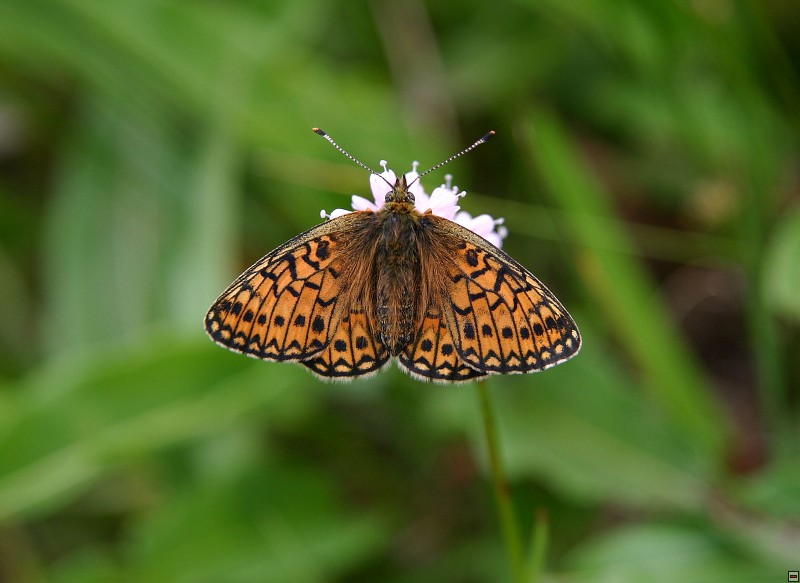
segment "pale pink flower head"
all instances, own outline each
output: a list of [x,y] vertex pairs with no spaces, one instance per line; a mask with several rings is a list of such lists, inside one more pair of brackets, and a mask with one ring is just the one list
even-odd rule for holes
[[[413,162],[411,171],[405,173],[406,181],[410,184],[409,190],[414,196],[416,209],[422,214],[429,210],[434,214],[455,222],[474,232],[499,248],[509,231],[503,226],[503,218],[495,219],[486,214],[474,217],[465,211],[461,211],[457,201],[467,193],[463,191],[459,192],[458,188],[452,185],[452,175],[446,175],[445,183],[436,188],[428,196],[419,179],[418,162]],[[364,210],[378,211],[384,206],[386,194],[391,190],[390,184],[394,185],[397,179],[395,172],[387,168],[387,162],[383,159],[380,164],[384,171],[379,174],[370,174],[370,187],[374,201],[353,194],[351,202],[352,209],[357,211]],[[320,216],[333,219],[353,211],[343,209],[336,209],[329,214],[323,210]]]

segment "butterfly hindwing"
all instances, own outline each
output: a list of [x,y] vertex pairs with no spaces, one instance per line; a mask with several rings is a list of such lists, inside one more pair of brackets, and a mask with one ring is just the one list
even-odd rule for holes
[[433,309],[428,311],[424,318],[416,340],[397,356],[400,367],[416,378],[423,380],[431,380],[444,383],[463,382],[483,377],[485,374],[467,365],[457,349],[455,340],[443,318],[439,310]]
[[325,348],[310,359],[300,362],[319,376],[340,380],[349,380],[355,377],[372,374],[381,369],[389,360],[389,353],[381,344],[375,341],[364,310],[359,307],[353,307],[340,319],[333,336]]

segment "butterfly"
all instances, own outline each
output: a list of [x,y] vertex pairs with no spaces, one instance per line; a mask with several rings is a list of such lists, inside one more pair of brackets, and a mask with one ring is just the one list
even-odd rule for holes
[[[212,305],[205,318],[205,330],[212,339],[225,348],[263,360],[298,362],[323,379],[346,381],[374,374],[392,361],[416,379],[444,383],[466,382],[491,375],[538,372],[566,361],[580,351],[581,337],[576,324],[562,304],[532,273],[489,241],[455,221],[415,207],[414,185],[403,175],[384,185],[382,205],[339,215],[302,233],[261,258],[237,278]],[[324,131],[313,128],[340,151],[377,177],[382,177],[343,150]],[[431,172],[489,139],[494,132],[424,173]]]

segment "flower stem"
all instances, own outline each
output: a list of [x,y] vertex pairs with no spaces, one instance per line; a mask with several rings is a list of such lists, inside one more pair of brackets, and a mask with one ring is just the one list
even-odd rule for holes
[[539,508],[535,514],[533,529],[526,563],[526,567],[524,581],[527,583],[539,583],[543,574],[544,570],[549,531],[547,513],[545,509]]
[[489,393],[485,381],[478,381],[477,385],[480,401],[493,480],[495,501],[503,532],[514,583],[525,583],[524,576],[523,556],[520,532],[514,509],[510,490],[502,458],[500,452],[500,441]]

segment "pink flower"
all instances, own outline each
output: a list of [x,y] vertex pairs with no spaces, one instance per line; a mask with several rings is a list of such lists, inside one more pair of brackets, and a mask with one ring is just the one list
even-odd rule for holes
[[[466,195],[465,191],[459,192],[457,187],[452,186],[452,175],[445,176],[446,182],[433,190],[430,196],[426,193],[419,179],[418,162],[414,162],[411,170],[404,175],[410,185],[409,190],[414,196],[416,209],[421,213],[431,210],[433,214],[455,222],[469,229],[499,248],[502,246],[502,240],[508,235],[508,231],[503,225],[503,218],[495,219],[486,214],[474,217],[465,211],[461,211],[457,203],[458,199]],[[376,212],[382,208],[385,202],[385,197],[389,190],[388,183],[393,185],[397,178],[395,172],[387,168],[387,162],[383,160],[379,163],[384,171],[379,175],[371,174],[369,179],[374,202],[353,194],[351,203],[353,210],[371,210]],[[329,214],[323,210],[320,216],[332,219],[353,212],[345,209],[336,209]]]

